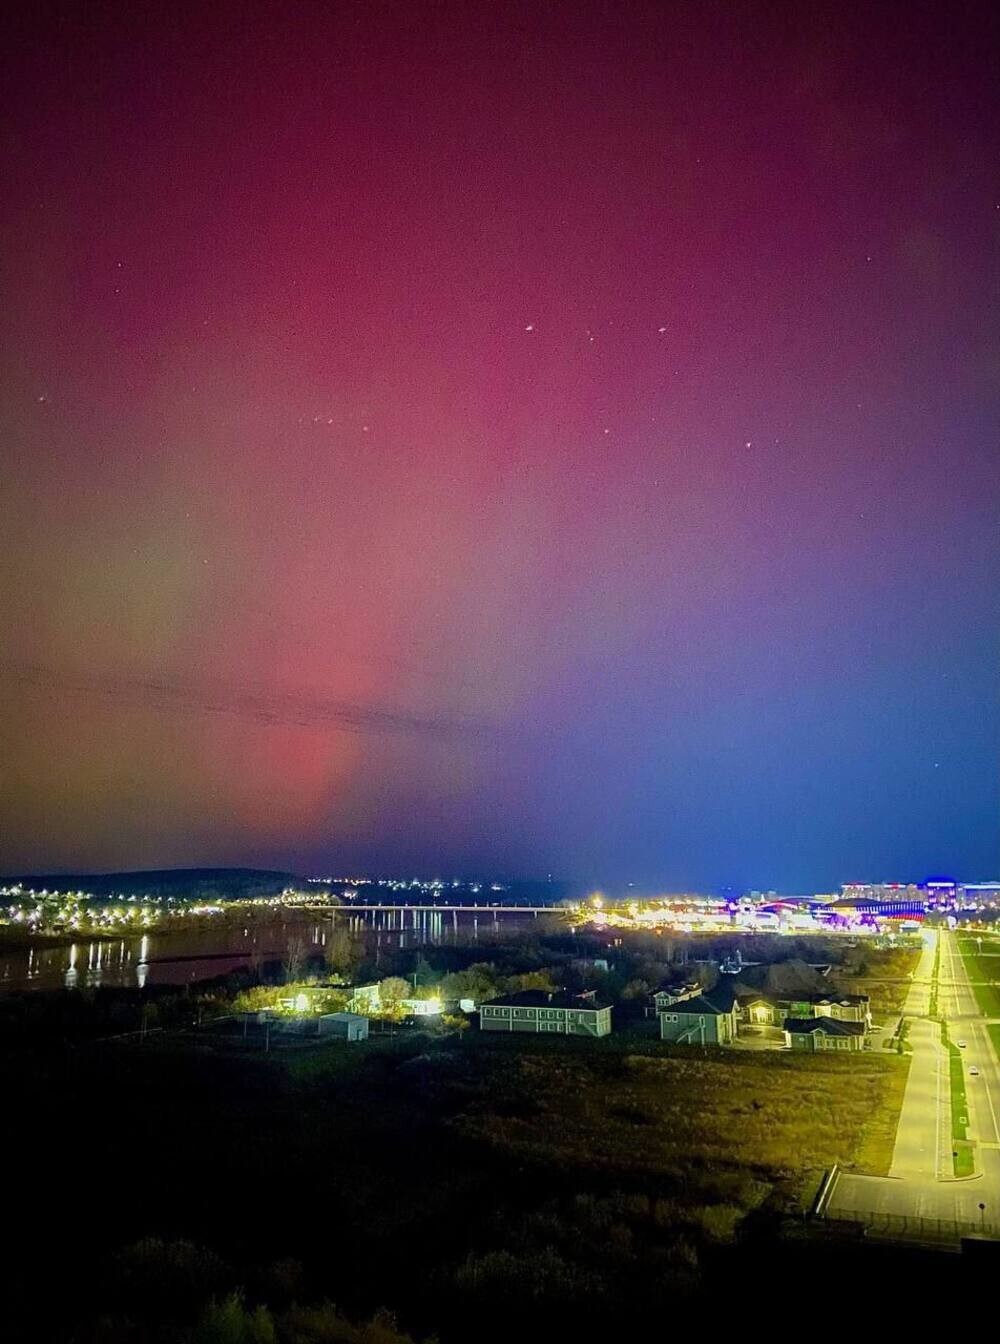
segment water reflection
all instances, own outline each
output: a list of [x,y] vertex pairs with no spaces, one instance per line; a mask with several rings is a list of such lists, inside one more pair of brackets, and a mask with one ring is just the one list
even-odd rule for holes
[[338,926],[365,938],[379,967],[391,952],[463,940],[480,942],[529,925],[534,917],[530,912],[481,913],[413,907],[392,909],[349,909],[322,913],[285,911],[247,926],[207,928],[56,945],[40,942],[18,952],[0,954],[0,987],[7,990],[74,988],[83,986],[143,987],[149,984],[178,984],[225,975],[248,966],[258,970],[266,961],[282,961],[292,953],[309,958],[322,955]]

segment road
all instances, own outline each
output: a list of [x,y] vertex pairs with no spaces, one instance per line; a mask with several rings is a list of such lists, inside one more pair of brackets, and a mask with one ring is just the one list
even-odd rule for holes
[[[852,1217],[908,1235],[946,1230],[986,1228],[1000,1235],[1000,1063],[990,1040],[953,932],[929,932],[903,1012],[909,1023],[913,1054],[888,1178],[840,1175],[827,1206],[828,1217]],[[968,1133],[976,1148],[976,1174],[968,1179],[953,1178],[948,1052],[942,1046],[940,1024],[927,1016],[931,1006],[934,965],[938,946],[937,1007],[952,1041],[966,1041],[962,1056],[968,1106]],[[973,1065],[980,1071],[976,1077],[968,1072]]]

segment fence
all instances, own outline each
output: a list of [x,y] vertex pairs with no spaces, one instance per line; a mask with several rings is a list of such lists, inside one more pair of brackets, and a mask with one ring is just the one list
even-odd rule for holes
[[837,1208],[834,1213],[827,1212],[823,1216],[827,1222],[863,1224],[870,1236],[941,1242],[959,1242],[963,1237],[984,1235],[1000,1239],[1000,1223],[984,1218],[967,1221],[866,1211],[854,1211]]

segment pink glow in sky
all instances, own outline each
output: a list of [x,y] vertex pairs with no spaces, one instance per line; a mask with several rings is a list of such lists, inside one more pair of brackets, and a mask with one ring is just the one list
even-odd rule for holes
[[990,6],[387,3],[251,6],[43,6],[7,20],[4,228],[2,680],[2,869],[224,863],[637,876],[686,885],[822,886],[843,876],[993,875],[999,864],[996,654],[998,591],[996,29]]

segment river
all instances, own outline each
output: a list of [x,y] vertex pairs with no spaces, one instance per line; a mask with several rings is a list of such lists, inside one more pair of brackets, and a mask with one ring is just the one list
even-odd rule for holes
[[229,918],[217,928],[190,929],[53,944],[41,940],[35,945],[0,954],[0,992],[45,989],[186,984],[220,976],[262,961],[284,960],[293,945],[307,957],[321,955],[334,920],[365,936],[377,965],[391,952],[423,945],[437,945],[469,940],[486,944],[500,936],[531,927],[536,918],[532,912],[440,910],[424,907],[385,910],[356,908],[318,912],[289,910],[264,918],[257,916],[244,925]]

